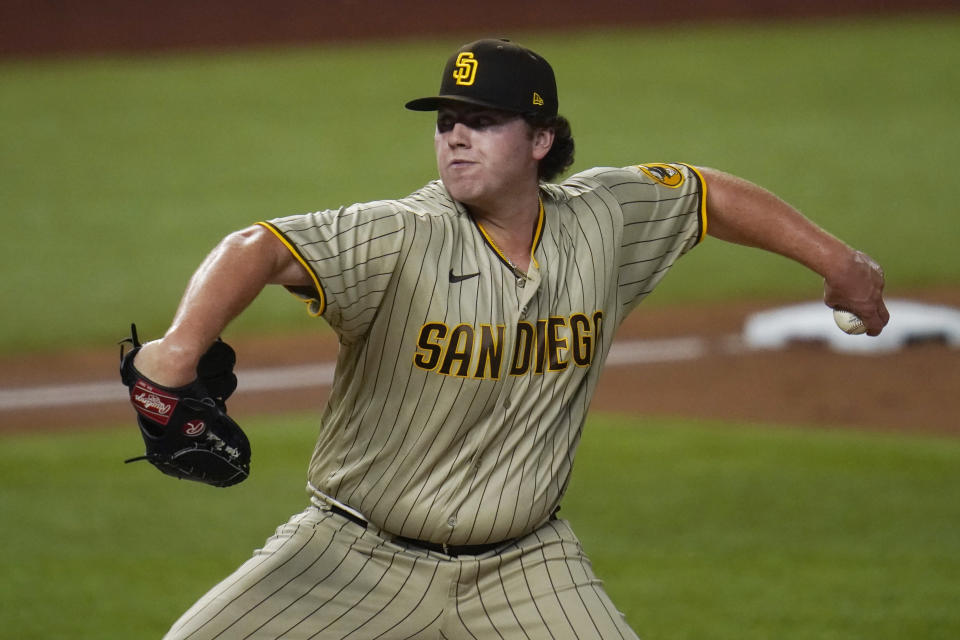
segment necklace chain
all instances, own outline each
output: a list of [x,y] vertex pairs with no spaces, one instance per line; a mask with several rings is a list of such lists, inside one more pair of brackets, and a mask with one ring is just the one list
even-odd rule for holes
[[477,225],[488,242],[500,257],[505,261],[517,280],[517,285],[522,287],[526,281],[530,280],[528,274],[522,270],[509,258],[505,252],[501,250],[492,237],[486,231],[481,223],[477,222]]
[[530,277],[518,267],[504,254],[503,254],[516,280],[516,286],[519,288],[524,288],[527,281],[529,281]]
[[508,257],[504,256],[506,259],[511,269],[516,277],[525,280],[523,281],[529,280],[528,274],[524,272],[514,263]]

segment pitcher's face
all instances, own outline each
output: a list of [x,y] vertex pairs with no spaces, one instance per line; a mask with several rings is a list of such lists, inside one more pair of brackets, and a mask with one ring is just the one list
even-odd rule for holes
[[499,201],[521,188],[529,190],[531,182],[536,185],[537,167],[539,162],[549,149],[549,143],[545,150],[542,138],[545,132],[534,129],[518,114],[491,109],[451,103],[438,110],[435,138],[435,149],[440,177],[453,198],[467,205],[483,207],[487,203]]

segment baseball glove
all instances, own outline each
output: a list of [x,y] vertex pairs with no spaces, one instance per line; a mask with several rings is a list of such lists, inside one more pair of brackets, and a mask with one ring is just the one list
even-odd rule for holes
[[[147,460],[167,475],[222,487],[239,483],[248,477],[251,455],[248,439],[236,422],[227,415],[225,401],[236,389],[237,379],[233,372],[236,352],[219,338],[200,359],[197,369],[197,379],[184,386],[172,388],[157,384],[137,370],[133,362],[141,347],[135,325],[131,325],[131,337],[121,341],[121,381],[130,389],[130,400],[137,413],[137,422],[146,447],[145,455],[126,460],[127,463],[140,460]],[[124,354],[124,344],[132,344],[132,349]]]

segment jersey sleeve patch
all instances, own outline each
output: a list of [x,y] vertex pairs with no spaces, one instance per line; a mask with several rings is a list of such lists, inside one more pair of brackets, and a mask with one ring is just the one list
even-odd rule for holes
[[656,182],[668,188],[679,188],[684,182],[684,174],[676,167],[669,164],[661,163],[652,163],[648,164],[636,165],[643,173]]
[[[642,173],[658,184],[671,189],[677,189],[684,185],[688,177],[692,182],[694,190],[699,192],[699,209],[698,213],[699,229],[696,241],[697,245],[704,240],[707,232],[707,184],[699,170],[695,167],[686,163],[647,163],[635,165]],[[689,177],[685,175],[683,169],[689,172]]]

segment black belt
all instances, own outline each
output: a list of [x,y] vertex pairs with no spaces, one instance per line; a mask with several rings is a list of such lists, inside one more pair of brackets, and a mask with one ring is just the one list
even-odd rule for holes
[[[440,553],[454,557],[464,555],[479,555],[493,550],[512,541],[508,541],[473,545],[450,545],[414,539],[400,536],[396,536],[391,541],[408,546],[416,547]],[[367,529],[368,522],[362,518],[332,503],[329,505],[329,510]]]

